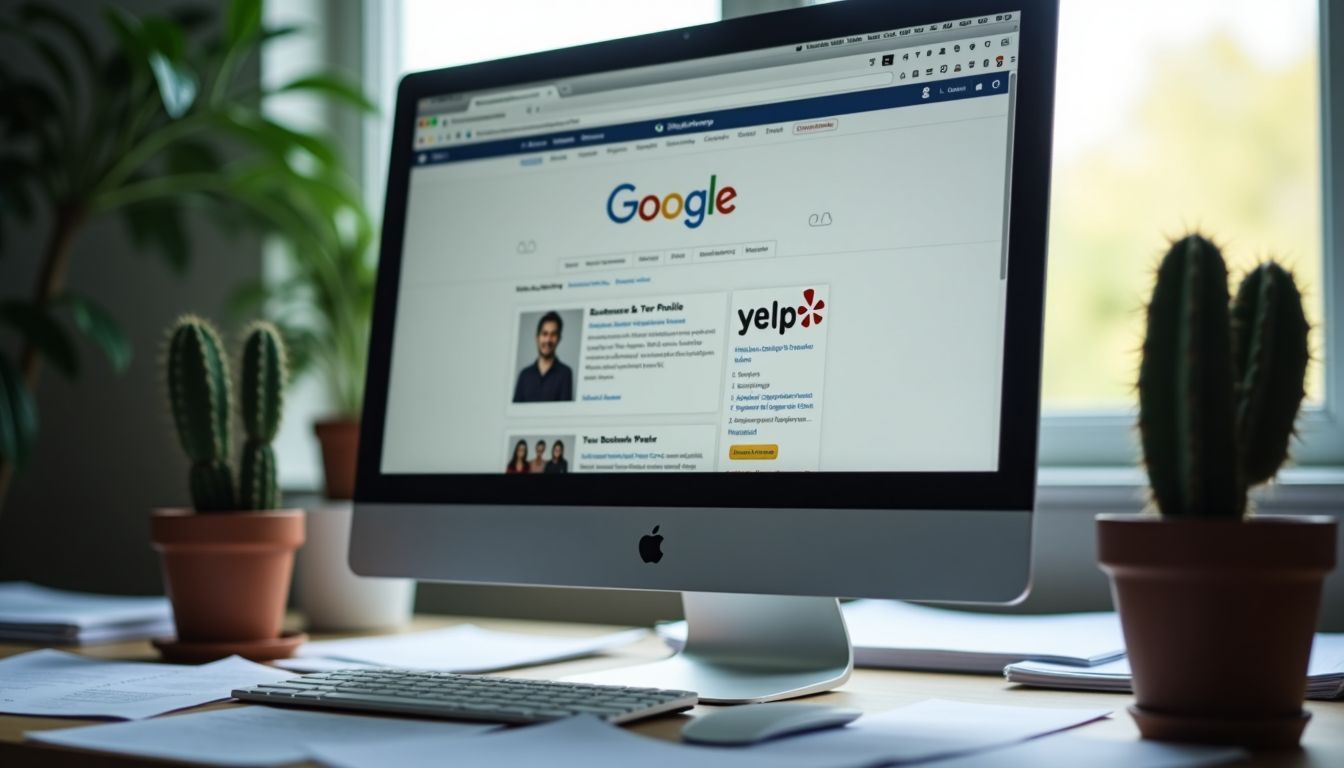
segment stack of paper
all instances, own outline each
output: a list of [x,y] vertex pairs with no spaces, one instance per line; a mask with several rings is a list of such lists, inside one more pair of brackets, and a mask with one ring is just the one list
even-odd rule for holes
[[[964,612],[894,601],[863,600],[846,604],[843,609],[858,666],[869,667],[1000,674],[1006,665],[1026,659],[1043,660],[1067,665],[1092,666],[1124,656],[1124,640],[1116,615],[1110,612],[1043,615],[1013,615]],[[686,630],[684,621],[659,626],[658,633],[676,649],[684,643]]]
[[339,668],[394,667],[463,673],[478,673],[523,666],[531,666],[589,655],[635,642],[647,636],[647,630],[636,629],[592,637],[563,637],[512,633],[489,630],[473,625],[460,625],[455,627],[412,633],[312,642],[302,645],[294,658],[277,661],[276,665],[293,671],[306,672],[328,671]]
[[[1008,682],[1040,687],[1125,693],[1131,691],[1131,674],[1128,659],[1122,658],[1090,669],[1033,661],[1026,661],[1009,665],[1003,670]],[[1314,699],[1331,699],[1344,697],[1344,634],[1321,634],[1316,635],[1308,667],[1307,697]],[[1228,670],[1228,674],[1236,676],[1237,670]],[[1254,663],[1254,659],[1249,659],[1246,663]]]
[[0,586],[0,640],[41,643],[82,644],[116,641],[173,634],[172,609],[167,599],[162,597],[126,597],[76,593],[47,588],[23,582],[2,582]]

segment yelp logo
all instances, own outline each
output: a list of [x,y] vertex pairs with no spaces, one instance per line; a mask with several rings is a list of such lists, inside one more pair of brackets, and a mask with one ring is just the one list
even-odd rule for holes
[[824,318],[822,311],[826,309],[826,303],[813,288],[807,288],[802,293],[802,304],[795,305],[790,302],[783,305],[777,300],[772,302],[770,306],[763,306],[752,308],[740,308],[736,310],[740,327],[737,332],[739,336],[745,336],[752,327],[761,330],[775,330],[781,336],[796,324],[806,328],[820,325]]

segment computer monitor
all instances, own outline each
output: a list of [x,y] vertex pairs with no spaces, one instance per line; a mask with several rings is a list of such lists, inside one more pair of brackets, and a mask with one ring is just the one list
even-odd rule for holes
[[456,582],[682,591],[690,628],[684,652],[654,666],[617,670],[608,681],[697,690],[706,701],[757,701],[825,690],[846,680],[853,660],[836,596],[1011,602],[1027,591],[1035,473],[1057,6],[1052,0],[849,1],[406,76],[397,97],[350,552],[357,573]]

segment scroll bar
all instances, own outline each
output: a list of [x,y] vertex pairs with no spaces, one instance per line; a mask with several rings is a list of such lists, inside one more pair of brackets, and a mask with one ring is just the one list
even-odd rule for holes
[[1016,73],[1012,71],[1009,75],[1009,85],[1007,91],[1009,102],[1007,116],[1008,120],[1005,179],[1001,250],[1000,281],[1006,280],[1009,240],[1014,137],[1015,127],[1016,83]]

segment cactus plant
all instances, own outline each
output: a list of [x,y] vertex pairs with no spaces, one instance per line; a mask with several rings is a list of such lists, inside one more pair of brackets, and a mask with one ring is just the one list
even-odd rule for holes
[[231,388],[228,365],[218,334],[209,322],[194,316],[185,316],[176,323],[170,335],[166,367],[169,400],[180,443],[191,462],[190,487],[195,508],[203,512],[235,509],[235,502],[229,457],[231,448],[230,401]]
[[1140,432],[1154,501],[1164,516],[1242,517],[1247,509],[1247,487],[1270,480],[1286,459],[1296,416],[1304,395],[1303,383],[1309,356],[1307,342],[1309,328],[1292,275],[1271,260],[1246,275],[1233,301],[1229,300],[1227,271],[1218,247],[1195,233],[1173,243],[1160,265],[1148,313],[1148,323],[1139,378]]
[[240,464],[239,497],[244,507],[250,509],[272,509],[279,505],[275,458],[271,444],[278,432],[287,373],[285,350],[278,330],[269,323],[257,322],[247,330],[242,353],[242,375],[241,408],[243,426],[246,435]]
[[219,335],[208,321],[190,314],[179,319],[170,331],[165,365],[169,400],[180,443],[191,462],[190,487],[194,507],[198,512],[273,509],[279,504],[275,459],[271,444],[279,427],[286,376],[285,349],[276,329],[262,322],[250,327],[244,344],[242,362],[241,414],[246,436],[242,451],[239,482],[235,484],[231,456],[231,382],[228,364]]

